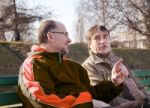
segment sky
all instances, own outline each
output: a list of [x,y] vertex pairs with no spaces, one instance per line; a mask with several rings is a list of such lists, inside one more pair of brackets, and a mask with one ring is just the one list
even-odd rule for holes
[[34,2],[30,0],[29,4],[31,5],[35,5],[33,4],[35,3],[39,4],[37,3],[41,2],[41,4],[47,7],[49,7],[50,10],[53,10],[53,15],[52,19],[62,22],[66,27],[69,33],[70,39],[71,37],[72,42],[75,42],[75,31],[74,33],[75,29],[74,31],[75,27],[75,21],[77,17],[76,13],[76,9],[80,0],[40,0],[42,1],[35,0]]

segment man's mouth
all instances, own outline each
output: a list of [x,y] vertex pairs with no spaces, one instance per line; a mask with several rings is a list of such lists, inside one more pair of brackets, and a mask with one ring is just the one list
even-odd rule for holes
[[107,48],[107,46],[102,46],[99,48]]

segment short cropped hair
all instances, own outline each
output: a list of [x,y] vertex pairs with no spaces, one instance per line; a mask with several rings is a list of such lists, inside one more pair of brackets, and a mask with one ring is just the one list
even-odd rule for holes
[[47,43],[48,38],[47,37],[47,33],[53,29],[56,29],[57,27],[56,22],[53,20],[47,20],[43,22],[42,23],[39,28],[38,33],[38,40],[40,44],[43,43]]
[[109,35],[109,32],[107,28],[105,26],[101,25],[95,25],[93,26],[87,31],[86,36],[88,46],[89,48],[89,45],[91,41],[91,40],[95,33],[99,30],[103,32],[108,32]]

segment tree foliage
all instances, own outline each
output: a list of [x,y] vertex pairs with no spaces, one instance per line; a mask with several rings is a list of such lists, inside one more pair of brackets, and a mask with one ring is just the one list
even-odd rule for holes
[[[52,11],[43,11],[43,7],[45,10],[46,8],[40,5],[39,4],[34,7],[30,8],[27,5],[23,0],[19,2],[16,1],[18,0],[9,0],[13,3],[12,4],[5,6],[4,5],[1,9],[2,14],[0,16],[0,32],[4,32],[4,33],[8,31],[14,31],[14,36],[11,40],[14,38],[15,41],[19,41],[23,39],[23,35],[28,33],[28,35],[33,28],[34,30],[34,25],[33,27],[34,22],[39,21],[43,19],[48,18],[52,16]],[[3,40],[6,40],[5,36],[3,34]],[[27,36],[26,38],[28,38]]]
[[[78,27],[76,28],[80,29],[80,28],[82,29],[77,31],[77,32],[82,30],[86,30],[81,32],[85,32],[88,28],[89,29],[88,27],[93,25],[96,24],[100,24],[106,26],[110,31],[114,29],[115,29],[115,28],[118,24],[119,23],[115,21],[115,20],[110,17],[113,16],[116,14],[115,10],[111,10],[113,9],[110,7],[112,3],[112,0],[86,0],[82,1],[77,9],[78,13],[78,17],[77,19]],[[81,35],[78,36],[82,37]]]
[[137,32],[138,33],[142,35],[140,36],[147,36],[147,42],[148,46],[146,47],[150,47],[149,45],[150,41],[150,28],[149,30],[150,26],[150,1],[148,0],[115,0],[115,2],[113,6],[112,4],[112,8],[116,10],[119,13],[117,14],[113,17],[111,17],[121,24],[125,26],[126,26],[132,30]]
[[[99,24],[101,24],[107,27],[110,31],[120,27],[120,26],[124,28],[125,29],[131,30],[136,32],[140,35],[143,36],[147,36],[147,43],[150,43],[150,4],[150,0],[85,0],[81,3],[80,4],[80,8],[77,9],[80,11],[80,16],[78,16],[78,20],[79,19],[81,15],[83,17],[81,18],[85,20],[81,20],[79,21],[83,21],[85,25],[87,25],[84,30],[87,30],[87,28],[86,27],[90,25],[90,26],[96,23]],[[81,24],[83,27],[82,23]],[[84,32],[86,31],[82,31]]]

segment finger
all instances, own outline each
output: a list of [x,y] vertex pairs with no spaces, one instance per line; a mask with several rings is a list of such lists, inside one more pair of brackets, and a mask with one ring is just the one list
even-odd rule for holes
[[123,59],[122,58],[118,60],[115,64],[115,66],[119,66],[123,63]]
[[116,85],[119,85],[117,83],[117,79],[113,78],[111,81]]
[[115,64],[114,67],[115,67],[115,71],[118,72],[121,70],[121,66],[123,61],[123,59],[119,59]]
[[126,78],[129,74],[128,70],[125,65],[122,64],[121,67],[121,72],[122,70],[124,74],[125,72]]
[[117,85],[121,84],[124,80],[125,76],[123,72],[120,71],[120,72],[115,75],[112,79],[112,82],[116,85]]
[[115,79],[120,79],[118,78],[122,77],[123,73],[122,72],[118,72],[116,75]]
[[127,75],[122,71],[120,71],[120,72],[116,74],[115,79],[123,78]]
[[120,73],[118,73],[112,77],[113,81],[118,81],[116,80],[120,77]]

